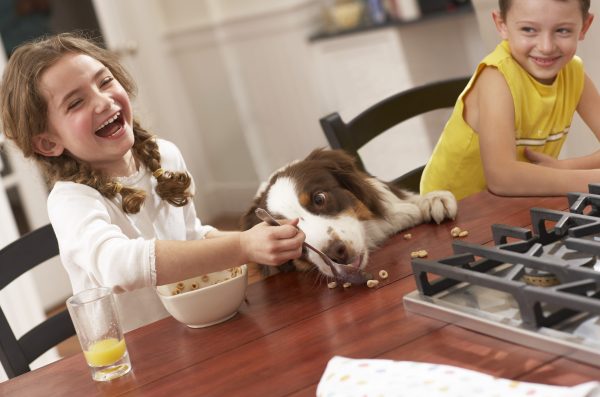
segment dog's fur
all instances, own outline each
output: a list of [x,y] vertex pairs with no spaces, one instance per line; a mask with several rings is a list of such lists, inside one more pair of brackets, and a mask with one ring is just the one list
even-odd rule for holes
[[[298,226],[306,235],[306,241],[326,254],[336,263],[353,265],[362,269],[368,263],[369,252],[395,233],[424,222],[434,221],[438,223],[447,218],[454,219],[457,211],[456,201],[452,193],[445,191],[432,192],[423,196],[404,190],[399,189],[358,170],[352,157],[344,151],[317,149],[303,160],[293,162],[274,173],[260,188],[251,207],[242,218],[242,229],[246,230],[261,222],[253,212],[259,207],[268,210],[275,218],[300,219]],[[315,266],[326,276],[333,276],[330,269],[315,252],[305,250],[301,258],[292,261],[297,270],[309,270]]]

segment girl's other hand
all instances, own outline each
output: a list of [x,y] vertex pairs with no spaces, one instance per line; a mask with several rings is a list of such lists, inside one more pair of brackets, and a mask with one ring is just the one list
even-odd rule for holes
[[304,233],[295,226],[298,224],[298,218],[293,220],[278,220],[283,226],[270,226],[263,222],[246,231],[241,232],[240,239],[241,248],[245,258],[250,262],[258,263],[268,265],[279,265],[293,259],[300,257],[302,253],[302,244],[305,239]]
[[558,160],[548,155],[530,149],[526,147],[524,150],[525,157],[532,163],[537,165],[549,167],[554,168],[560,168],[559,164],[560,164]]

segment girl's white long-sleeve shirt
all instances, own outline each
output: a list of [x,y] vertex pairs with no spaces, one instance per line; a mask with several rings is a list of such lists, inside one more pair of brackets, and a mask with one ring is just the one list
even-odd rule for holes
[[[122,211],[120,195],[113,199],[106,198],[95,189],[86,185],[70,182],[56,182],[48,198],[49,217],[59,243],[61,261],[69,276],[74,294],[86,289],[103,286],[111,288],[115,294],[124,332],[168,316],[156,292],[155,240],[189,240],[202,239],[214,228],[202,225],[198,218],[192,201],[182,207],[176,207],[161,199],[155,192],[156,180],[143,165],[135,175],[119,179],[123,185],[140,188],[147,192],[147,198],[138,214],[127,214]],[[176,145],[164,140],[157,140],[161,156],[161,167],[170,171],[187,171],[183,158]]]

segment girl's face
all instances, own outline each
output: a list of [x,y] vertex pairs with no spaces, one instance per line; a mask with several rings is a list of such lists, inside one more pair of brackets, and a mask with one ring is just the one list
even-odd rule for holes
[[512,55],[523,68],[538,81],[544,84],[551,84],[561,69],[572,59],[576,52],[578,41],[583,39],[587,30],[592,22],[593,16],[589,15],[584,21],[578,0],[561,1],[553,0],[514,0],[503,21],[498,11],[494,13],[494,21],[503,39],[508,40]]
[[127,176],[136,170],[131,151],[134,140],[131,104],[127,92],[104,65],[92,57],[82,54],[67,54],[41,74],[40,89],[47,103],[48,130],[34,137],[34,143],[37,153],[48,156],[59,156],[66,150],[72,157],[89,163],[92,168],[101,171],[110,176]]

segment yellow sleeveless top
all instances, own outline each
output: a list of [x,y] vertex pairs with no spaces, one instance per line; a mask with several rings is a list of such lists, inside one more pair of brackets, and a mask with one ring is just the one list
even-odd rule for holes
[[515,112],[515,142],[517,149],[517,161],[527,161],[524,155],[525,147],[557,158],[567,135],[583,89],[584,73],[582,61],[577,55],[561,70],[552,85],[541,84],[524,70],[511,55],[508,42],[504,41],[479,64],[475,73],[460,96],[426,167],[421,178],[420,187],[421,195],[436,190],[450,190],[458,200],[472,194],[486,189],[486,182],[480,155],[478,135],[463,119],[464,102],[463,98],[484,68],[490,66],[497,68],[506,80],[512,95]]

